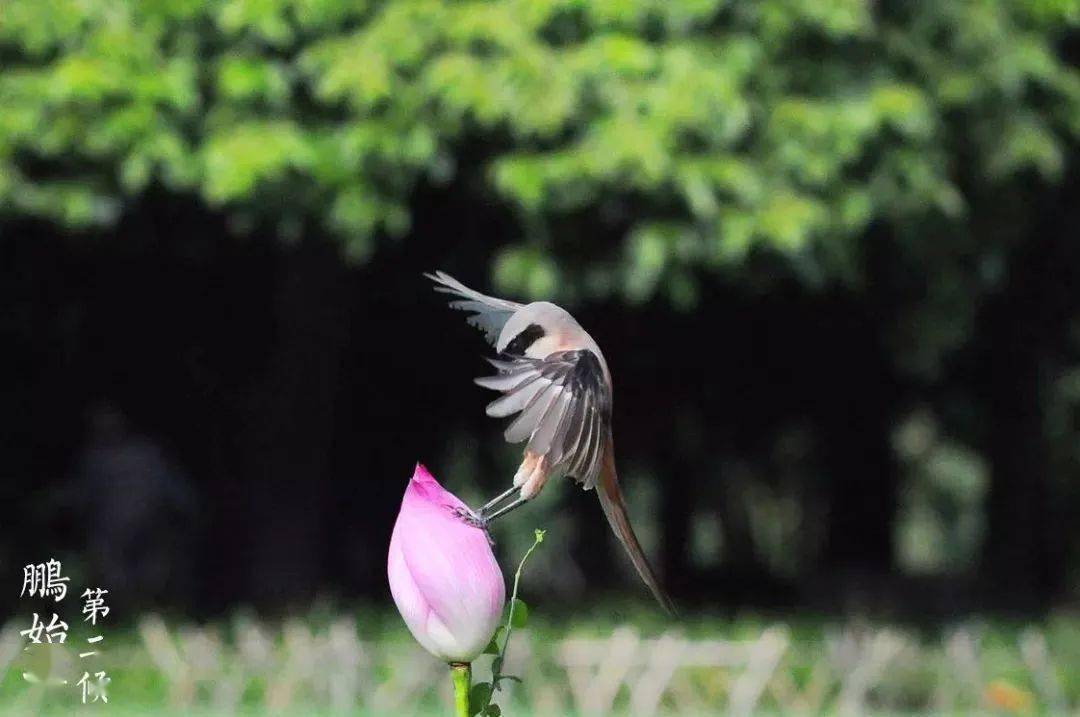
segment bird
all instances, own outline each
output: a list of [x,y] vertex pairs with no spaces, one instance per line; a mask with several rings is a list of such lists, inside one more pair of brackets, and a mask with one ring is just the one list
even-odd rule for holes
[[568,311],[551,302],[539,301],[525,304],[486,295],[469,288],[443,271],[423,274],[435,284],[435,291],[451,295],[450,307],[467,312],[467,322],[483,331],[498,357],[487,359],[497,373],[475,379],[475,384],[502,394],[485,408],[488,416],[498,418],[516,417],[507,425],[503,436],[508,443],[525,443],[522,460],[515,474],[512,487],[482,506],[472,517],[482,528],[536,497],[552,476],[569,476],[587,490],[596,490],[604,515],[640,577],[663,608],[670,614],[676,613],[673,602],[661,586],[631,525],[615,466],[612,426],[612,382],[608,365],[597,343]]

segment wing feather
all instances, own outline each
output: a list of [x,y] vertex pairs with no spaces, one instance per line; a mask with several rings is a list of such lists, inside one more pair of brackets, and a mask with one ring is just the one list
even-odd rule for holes
[[473,381],[481,387],[504,392],[514,391],[522,387],[525,383],[540,376],[539,372],[529,366],[524,369],[504,374],[477,378]]
[[518,443],[532,437],[535,433],[541,420],[554,401],[559,389],[549,382],[546,387],[536,393],[504,433],[505,440],[510,443]]
[[487,415],[502,417],[518,414],[503,433],[507,441],[513,443],[528,440],[529,451],[547,457],[551,466],[575,478],[587,488],[595,486],[599,472],[604,442],[610,431],[610,391],[599,359],[589,349],[555,352],[543,359],[504,355],[501,360],[488,360],[498,371],[497,375],[477,379],[478,385],[503,392],[503,396],[488,404]]
[[486,295],[469,288],[451,276],[441,271],[436,271],[432,274],[424,273],[425,277],[436,283],[435,290],[442,293],[446,293],[460,298],[448,303],[451,307],[472,314],[465,320],[471,325],[484,331],[487,340],[494,345],[507,321],[522,305],[515,302]]
[[557,432],[552,442],[552,450],[550,458],[552,464],[560,464],[565,457],[572,455],[573,448],[581,431],[583,425],[582,418],[584,414],[584,401],[575,399],[572,390],[570,396],[570,404]]
[[553,464],[554,458],[551,453],[553,439],[563,424],[564,418],[571,401],[571,390],[565,386],[557,386],[558,393],[553,399],[552,403],[539,422],[535,430],[530,437],[529,449],[538,455],[547,455]]
[[588,482],[588,471],[593,459],[593,453],[597,439],[597,425],[595,409],[589,402],[586,406],[583,418],[583,430],[573,454],[575,458],[574,462],[570,468],[570,474],[583,482]]
[[486,411],[488,416],[499,418],[507,417],[524,410],[531,404],[538,394],[551,384],[544,377],[537,375],[533,379],[505,394],[488,405]]

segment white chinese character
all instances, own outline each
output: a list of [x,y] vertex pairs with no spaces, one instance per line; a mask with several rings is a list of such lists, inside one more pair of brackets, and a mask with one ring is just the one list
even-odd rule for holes
[[28,637],[32,644],[42,644],[42,638],[43,632],[47,643],[52,644],[55,642],[61,644],[66,641],[68,625],[60,619],[55,612],[47,626],[41,621],[38,614],[34,612],[32,626],[28,629],[19,632],[25,637]]
[[29,564],[24,567],[24,578],[22,590],[20,597],[28,595],[32,597],[38,594],[39,590],[43,589],[45,581],[45,574],[44,565],[39,565]]
[[110,609],[106,604],[102,596],[108,593],[106,589],[97,588],[95,589],[88,589],[82,594],[82,598],[86,598],[82,612],[86,617],[83,621],[89,621],[96,626],[96,622],[99,617],[103,618],[108,616]]
[[[95,644],[100,642],[104,639],[101,635],[87,638],[87,644]],[[96,650],[84,652],[79,654],[80,659],[84,659],[84,658],[98,654]]]
[[66,595],[69,578],[61,576],[61,563],[51,558],[47,563],[37,564],[29,564],[24,567],[24,578],[21,596],[37,596],[44,597],[53,596],[56,602],[63,600]]
[[90,681],[90,673],[84,671],[84,674],[77,684],[82,688],[82,703],[93,702],[101,701],[108,704],[108,699],[106,691],[106,687],[111,680],[107,676],[104,670],[94,673],[95,681]]

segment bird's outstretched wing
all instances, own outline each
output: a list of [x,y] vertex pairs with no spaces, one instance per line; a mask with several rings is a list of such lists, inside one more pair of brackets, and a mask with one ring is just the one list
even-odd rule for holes
[[436,291],[459,297],[448,304],[453,308],[471,313],[466,322],[484,331],[486,339],[493,345],[497,342],[500,332],[512,314],[524,306],[515,302],[485,295],[467,287],[443,271],[435,271],[433,275],[425,272],[424,276],[436,283]]
[[545,456],[553,470],[560,470],[582,483],[585,489],[594,488],[600,473],[604,447],[610,433],[611,397],[600,360],[591,350],[582,349],[555,352],[542,359],[508,355],[505,360],[489,360],[499,370],[497,375],[475,379],[479,386],[502,392],[502,396],[487,406],[487,415],[494,417],[516,416],[503,435],[511,444],[528,440],[528,449],[535,454]]

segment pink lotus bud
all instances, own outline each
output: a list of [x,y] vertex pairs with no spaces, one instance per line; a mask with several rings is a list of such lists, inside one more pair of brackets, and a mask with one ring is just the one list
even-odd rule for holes
[[447,662],[470,662],[479,655],[490,641],[499,623],[505,600],[505,582],[485,531],[464,521],[455,511],[468,508],[457,497],[445,490],[422,465],[418,463],[404,496],[391,539],[388,560],[388,579],[395,603],[415,639],[433,655]]

